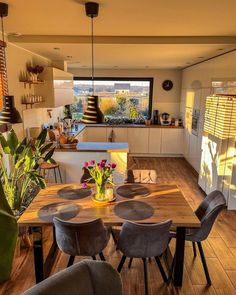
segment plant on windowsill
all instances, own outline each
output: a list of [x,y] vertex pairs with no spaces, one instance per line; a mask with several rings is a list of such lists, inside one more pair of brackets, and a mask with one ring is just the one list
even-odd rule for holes
[[[24,210],[31,200],[30,191],[34,185],[39,188],[45,188],[46,184],[44,179],[39,172],[39,167],[40,161],[53,161],[52,156],[54,152],[54,148],[52,148],[53,143],[46,143],[47,130],[45,128],[37,138],[33,147],[31,141],[26,138],[20,143],[13,129],[8,134],[7,139],[0,133],[0,143],[3,152],[0,159],[0,174],[5,194],[10,207],[14,211],[15,216],[19,216]],[[3,154],[7,157],[7,155],[10,159],[10,168],[7,167],[3,158]]]
[[[107,189],[106,185],[109,184],[113,185],[112,178],[112,173],[116,167],[116,163],[108,164],[107,165],[107,160],[102,160],[101,162],[97,163],[96,164],[94,160],[89,161],[91,162],[85,162],[84,164],[84,168],[87,169],[91,177],[91,178],[87,179],[88,182],[92,180],[94,180],[96,188],[96,190],[92,199],[97,202],[103,203],[107,203],[113,199],[113,190]],[[86,186],[86,184],[83,185]]]

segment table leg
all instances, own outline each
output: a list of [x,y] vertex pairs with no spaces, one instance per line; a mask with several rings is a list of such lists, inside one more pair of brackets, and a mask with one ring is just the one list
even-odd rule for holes
[[36,283],[38,283],[44,279],[44,270],[43,251],[42,230],[42,227],[32,227],[33,241],[34,260],[34,264],[35,274]]
[[49,276],[58,251],[58,249],[55,237],[55,229],[53,226],[53,241],[48,253],[44,260],[43,249],[43,238],[42,227],[32,227],[33,239],[34,260],[34,264],[35,274],[36,283],[40,282]]
[[176,251],[174,269],[174,275],[173,282],[174,280],[174,285],[180,287],[182,286],[183,275],[184,259],[185,242],[185,238],[186,228],[184,227],[177,227],[176,232]]

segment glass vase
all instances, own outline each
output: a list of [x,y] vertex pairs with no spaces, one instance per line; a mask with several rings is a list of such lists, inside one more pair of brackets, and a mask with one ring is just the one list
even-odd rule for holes
[[108,199],[106,196],[106,183],[104,182],[100,184],[96,183],[96,188],[95,195],[94,199],[97,201],[101,202],[105,202],[109,200]]

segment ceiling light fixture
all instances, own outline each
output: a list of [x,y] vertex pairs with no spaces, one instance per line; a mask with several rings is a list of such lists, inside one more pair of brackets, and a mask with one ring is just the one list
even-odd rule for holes
[[6,54],[5,49],[6,45],[5,40],[5,35],[4,31],[3,18],[8,16],[8,4],[0,2],[0,10],[1,24],[2,38],[3,54],[3,58],[4,66],[1,75],[3,91],[3,107],[0,113],[0,124],[9,124],[22,123],[22,119],[19,112],[18,111],[15,107],[14,102],[14,96],[8,94],[8,81],[6,63]]
[[88,97],[88,106],[82,117],[81,121],[84,123],[91,124],[101,123],[104,121],[104,117],[98,105],[98,96],[94,95],[94,43],[94,17],[97,17],[98,15],[99,8],[99,4],[95,2],[87,2],[86,4],[85,2],[85,7],[86,15],[91,18],[91,73],[92,87],[91,91],[92,93],[93,94]]

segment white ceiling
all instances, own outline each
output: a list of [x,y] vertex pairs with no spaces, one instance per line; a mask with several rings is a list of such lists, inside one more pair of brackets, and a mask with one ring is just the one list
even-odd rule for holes
[[[95,36],[109,36],[108,40],[95,45],[95,63],[97,68],[111,68],[115,66],[122,68],[170,68],[185,67],[189,65],[236,48],[236,38],[226,41],[218,37],[219,42],[206,39],[201,41],[201,37],[196,43],[196,36],[218,36],[223,37],[227,36],[236,37],[236,17],[235,19],[236,0],[200,0],[196,1],[182,0],[148,0],[144,1],[136,0],[101,0],[99,16],[95,20]],[[88,40],[77,42],[65,39],[65,36],[86,36],[90,34],[90,19],[86,17],[82,0],[43,0],[39,1],[25,0],[9,0],[9,16],[4,19],[6,33],[18,32],[22,34],[21,38],[9,37],[10,42],[16,42],[20,46],[49,58],[59,60],[70,60],[70,67],[90,67],[90,47]],[[130,38],[126,38],[123,43],[115,44],[118,36],[137,36],[138,41],[133,44]],[[171,43],[159,40],[159,36],[170,36]],[[180,42],[176,36],[188,36],[184,42]],[[152,36],[156,39],[152,45],[152,40],[146,40],[142,37]],[[38,35],[42,35],[39,39],[35,40]],[[58,40],[54,40],[54,36],[58,36]],[[59,50],[53,50],[56,46]]]

